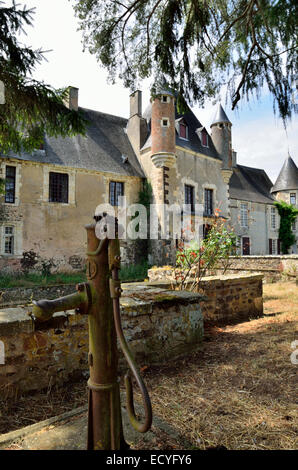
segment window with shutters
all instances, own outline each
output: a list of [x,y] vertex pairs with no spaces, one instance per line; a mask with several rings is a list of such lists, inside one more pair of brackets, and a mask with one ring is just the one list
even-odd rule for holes
[[69,176],[65,173],[61,173],[49,172],[49,202],[60,203],[68,203]]
[[119,196],[124,196],[124,183],[122,182],[111,181],[109,187],[109,201],[112,206],[119,206]]
[[16,183],[16,167],[12,166],[6,166],[5,177],[5,203],[10,203],[14,204],[15,203]]
[[280,240],[278,239],[269,239],[269,254],[271,255],[275,255],[280,254]]

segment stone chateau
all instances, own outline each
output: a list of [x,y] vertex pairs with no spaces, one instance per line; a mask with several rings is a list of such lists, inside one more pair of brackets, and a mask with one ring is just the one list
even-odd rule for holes
[[[0,269],[18,269],[23,252],[32,250],[44,259],[54,258],[57,266],[64,270],[81,268],[84,264],[86,243],[85,224],[90,223],[96,207],[102,203],[109,203],[117,209],[119,196],[125,195],[129,204],[137,203],[145,180],[151,182],[154,204],[189,204],[193,209],[196,204],[202,204],[204,209],[204,227],[205,233],[214,218],[216,209],[220,209],[220,215],[230,221],[238,236],[238,252],[243,255],[272,255],[280,253],[280,244],[278,238],[279,216],[273,204],[275,200],[283,200],[297,206],[298,190],[298,169],[291,157],[287,158],[274,185],[263,170],[237,164],[237,155],[232,146],[232,124],[220,104],[217,109],[210,130],[202,124],[190,109],[182,115],[177,112],[174,96],[167,90],[162,90],[142,112],[142,92],[137,90],[130,97],[130,116],[128,120],[120,117],[78,107],[78,89],[70,86],[67,106],[82,111],[89,122],[86,136],[77,136],[70,138],[45,138],[43,148],[29,154],[13,155],[0,155],[0,176],[6,180],[5,194],[0,198]],[[156,241],[149,243],[148,255],[150,263],[158,265],[173,262],[177,240]],[[122,241],[122,262],[136,263],[140,255],[133,241]],[[298,223],[292,227],[297,239],[291,251],[297,253]]]

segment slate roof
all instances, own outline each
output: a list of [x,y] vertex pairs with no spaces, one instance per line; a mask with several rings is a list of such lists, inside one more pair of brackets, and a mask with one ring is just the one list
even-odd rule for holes
[[[175,120],[183,118],[188,127],[188,140],[182,139],[179,136],[176,130],[176,145],[192,151],[206,155],[216,159],[221,160],[214,146],[210,136],[207,130],[206,131],[208,135],[208,143],[209,147],[202,146],[200,139],[196,132],[197,129],[204,128],[189,107],[188,110],[185,114],[179,114],[175,105]],[[143,145],[143,149],[147,148],[151,146],[151,127],[152,105],[150,104],[146,109],[142,116],[147,120],[148,128],[148,135],[145,144]]]
[[212,122],[211,126],[215,124],[227,122],[225,123],[231,123],[226,114],[221,104],[219,102],[219,104]]
[[231,199],[235,199],[260,203],[272,204],[275,200],[270,192],[272,185],[271,181],[264,170],[238,165],[237,165],[232,174],[230,181],[230,186],[229,191]]
[[298,189],[298,169],[295,163],[289,155],[285,161],[283,166],[273,187],[272,186],[271,192],[274,193],[280,191],[290,190],[294,190]]
[[[89,121],[87,128],[86,136],[62,137],[55,138],[51,137],[46,137],[44,146],[45,152],[36,151],[31,154],[25,153],[21,155],[17,155],[9,154],[9,156],[23,160],[59,165],[76,168],[107,172],[123,175],[145,177],[125,131],[127,123],[127,119],[83,108],[78,108]],[[127,164],[123,162],[122,154],[128,158]]]

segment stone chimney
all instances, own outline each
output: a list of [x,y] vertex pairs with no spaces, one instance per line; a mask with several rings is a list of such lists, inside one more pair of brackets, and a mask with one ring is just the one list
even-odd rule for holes
[[68,93],[64,101],[65,106],[69,109],[72,110],[78,111],[78,97],[79,89],[75,87],[69,86],[68,89]]
[[136,154],[139,155],[140,149],[144,145],[147,134],[147,125],[146,121],[142,116],[142,92],[139,90],[137,90],[130,95],[130,116],[127,125],[127,134],[133,148]]

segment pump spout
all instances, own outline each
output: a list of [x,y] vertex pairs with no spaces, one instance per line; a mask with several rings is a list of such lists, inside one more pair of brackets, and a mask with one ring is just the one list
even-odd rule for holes
[[33,301],[34,306],[32,312],[33,317],[37,321],[43,322],[48,320],[52,317],[55,312],[65,311],[67,310],[76,309],[77,313],[87,314],[90,306],[92,302],[90,285],[88,283],[84,284],[78,284],[76,287],[78,292],[53,300],[44,299],[37,301]]

